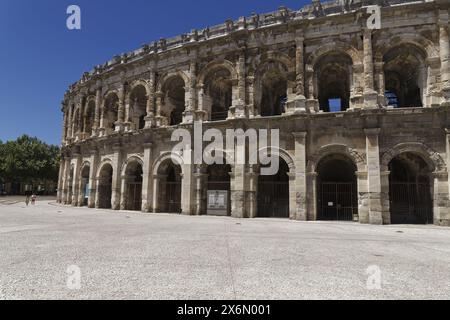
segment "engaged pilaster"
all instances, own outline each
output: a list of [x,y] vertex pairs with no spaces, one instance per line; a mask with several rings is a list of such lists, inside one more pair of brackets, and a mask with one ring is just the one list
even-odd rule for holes
[[[367,168],[368,197],[369,217],[369,224],[383,224],[383,219],[381,197],[381,186],[380,163],[379,136],[381,129],[377,128],[365,129],[366,139]],[[364,223],[367,221],[362,221],[360,222]]]
[[364,100],[364,108],[378,108],[378,95],[374,88],[374,69],[373,58],[372,35],[372,30],[368,29],[364,29],[363,32],[364,61],[364,94],[363,92]]
[[293,211],[293,217],[297,220],[304,221],[308,221],[307,212],[307,192],[306,169],[306,144],[307,132],[297,132],[293,134],[295,142],[295,171],[294,176],[293,187],[290,192],[292,200],[291,202],[296,206],[290,210]]
[[441,68],[441,80],[442,102],[441,106],[450,106],[450,50],[449,27],[449,16],[448,9],[444,10],[439,10],[439,28],[440,46]]

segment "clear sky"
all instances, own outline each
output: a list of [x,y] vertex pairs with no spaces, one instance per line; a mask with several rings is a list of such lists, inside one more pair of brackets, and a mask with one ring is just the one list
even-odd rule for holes
[[[198,0],[192,1],[168,0],[0,0],[0,140],[4,141],[14,139],[23,134],[35,136],[49,143],[60,145],[62,126],[62,115],[60,111],[60,103],[68,86],[80,79],[83,72],[92,70],[93,66],[107,62],[112,56],[137,49],[143,44],[165,37],[169,37],[221,23],[228,19],[236,19],[242,16],[249,16],[252,12],[261,13],[273,11],[282,5],[297,10],[310,0]],[[69,31],[66,26],[67,8],[71,3],[81,7],[82,21],[81,30]]]

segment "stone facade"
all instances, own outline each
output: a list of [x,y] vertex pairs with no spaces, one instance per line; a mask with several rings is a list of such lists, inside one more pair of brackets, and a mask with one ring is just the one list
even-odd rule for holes
[[[276,12],[248,17],[203,30],[195,30],[175,38],[159,40],[130,53],[119,56],[87,73],[67,91],[62,106],[64,114],[62,158],[58,190],[58,201],[65,204],[103,208],[139,210],[146,212],[177,212],[189,215],[207,214],[206,190],[228,190],[230,195],[230,216],[248,218],[264,216],[287,217],[298,220],[354,220],[363,223],[380,224],[401,223],[406,216],[429,217],[414,221],[450,226],[449,176],[447,166],[450,161],[450,76],[449,2],[440,0],[414,1],[340,1],[323,3],[316,1],[296,12],[283,7]],[[280,129],[280,148],[271,151],[280,157],[283,171],[275,177],[260,177],[258,165],[209,166],[184,163],[182,156],[172,154],[171,134],[178,127],[193,131],[193,121],[202,122],[204,129],[255,128]],[[367,5],[381,5],[381,30],[367,29]]]

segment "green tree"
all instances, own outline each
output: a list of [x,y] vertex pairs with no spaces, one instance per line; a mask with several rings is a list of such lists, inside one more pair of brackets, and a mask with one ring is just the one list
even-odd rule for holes
[[0,142],[0,179],[3,183],[14,182],[20,182],[30,184],[46,181],[57,181],[59,166],[59,155],[60,151],[58,147],[53,145],[49,145],[41,141],[37,138],[24,135],[13,141],[8,141],[4,143]]

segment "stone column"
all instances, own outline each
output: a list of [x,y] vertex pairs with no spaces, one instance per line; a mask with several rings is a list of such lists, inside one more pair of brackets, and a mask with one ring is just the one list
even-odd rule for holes
[[194,210],[193,214],[198,216],[206,214],[206,206],[205,208],[206,201],[205,196],[206,182],[208,175],[204,173],[205,169],[202,165],[196,165],[194,176],[195,196]]
[[95,137],[99,135],[100,122],[102,98],[102,91],[101,87],[98,87],[96,91],[95,111],[94,116],[94,121],[93,125],[92,136]]
[[63,184],[62,197],[62,201],[64,204],[68,204],[68,199],[69,191],[68,193],[69,185],[70,165],[71,160],[70,157],[66,156],[64,162],[65,160],[63,179]]
[[167,126],[168,124],[168,120],[166,117],[162,116],[162,112],[163,96],[164,95],[163,92],[157,92],[156,95],[156,126],[159,127]]
[[72,130],[73,124],[72,126],[73,121],[72,116],[73,107],[72,105],[72,101],[69,102],[68,112],[67,125],[68,125],[66,138],[66,142],[70,142],[72,138]]
[[62,145],[65,145],[66,143],[67,134],[68,122],[68,116],[67,111],[65,106],[63,104],[63,109],[62,107],[63,113],[63,124],[62,135],[61,142],[62,140]]
[[84,113],[86,101],[85,97],[81,96],[80,99],[80,105],[78,121],[78,132],[76,132],[76,140],[79,140],[77,141],[83,140],[84,126]]
[[127,196],[128,190],[128,176],[122,174],[120,182],[121,186],[120,191],[120,210],[126,210],[128,201]]
[[120,185],[122,158],[121,147],[117,145],[113,147],[113,149],[114,153],[112,159],[113,170],[112,183],[112,185],[111,206],[113,210],[119,210],[120,208]]
[[153,206],[152,204],[153,213],[158,213],[160,209],[159,202],[159,197],[160,181],[162,178],[162,176],[158,175],[154,175],[153,178]]
[[315,99],[314,84],[314,70],[312,66],[307,66],[306,71],[305,69],[306,79],[306,85],[308,89],[307,104],[307,108],[306,108],[310,113],[314,113],[319,112],[319,103],[317,99]]
[[307,212],[307,197],[306,164],[306,144],[307,132],[297,132],[293,134],[295,142],[295,167],[293,187],[290,191],[292,202],[296,207],[291,207],[291,210],[293,218],[302,221],[308,221]]
[[155,91],[156,77],[156,73],[154,68],[150,68],[150,78],[148,84],[148,89],[147,87],[148,95],[147,105],[146,107],[147,115],[145,118],[145,128],[153,128],[155,125]]
[[94,208],[95,206],[96,195],[97,185],[96,175],[99,159],[99,155],[98,150],[95,149],[91,157],[91,164],[89,178],[89,188],[88,207],[90,208]]
[[246,179],[248,183],[245,200],[246,204],[246,217],[251,218],[257,218],[257,210],[258,206],[257,202],[258,186],[258,182],[259,174],[254,166],[249,166],[249,170],[246,174]]
[[236,99],[234,100],[232,109],[233,109],[234,118],[247,118],[246,105],[246,48],[241,48],[239,55],[237,66],[237,71],[238,75],[236,93]]
[[387,100],[385,94],[385,81],[384,66],[384,62],[378,62],[374,64],[375,74],[375,76],[377,80],[378,96],[378,105],[381,107],[387,107]]
[[83,178],[81,175],[81,169],[80,171],[80,175],[78,183],[78,197],[77,206],[81,207],[82,206],[84,205],[85,194],[83,188],[83,187],[87,181],[86,182],[86,178]]
[[[383,213],[381,199],[381,183],[380,160],[379,137],[381,129],[377,128],[365,129],[366,139],[366,150],[367,160],[368,180],[369,208],[369,224],[383,224]],[[362,223],[366,223],[366,221],[361,221]]]
[[450,106],[450,50],[449,27],[449,14],[448,9],[439,11],[439,30],[440,46],[441,68],[441,78],[442,94],[443,98],[442,105],[445,106]]
[[436,225],[450,227],[450,210],[449,191],[449,187],[448,182],[449,176],[447,171],[443,171],[441,172],[434,172],[432,176],[434,180],[434,187],[433,189],[434,193],[433,197],[434,211],[434,219],[433,223]]
[[383,224],[388,225],[392,224],[391,223],[390,204],[390,180],[389,182],[390,172],[388,171],[383,171],[380,173],[381,181],[381,202],[382,210]]
[[244,218],[245,216],[244,204],[245,184],[245,165],[241,164],[237,164],[232,167],[231,180],[231,213],[232,217],[237,218]]
[[74,167],[74,172],[72,184],[72,201],[71,205],[74,206],[78,206],[78,195],[80,191],[79,188],[79,181],[81,173],[80,172],[80,168],[82,159],[81,154],[74,154],[74,155],[76,159]]
[[131,116],[131,104],[133,103],[129,94],[126,94],[125,101],[125,114],[123,126],[123,130],[126,132],[131,131],[132,129]]
[[142,195],[142,211],[146,213],[152,212],[152,192],[153,188],[152,179],[153,175],[152,168],[153,159],[152,158],[152,143],[145,143],[144,146],[144,157],[143,172]]
[[[303,113],[307,111],[306,105],[305,88],[305,79],[304,56],[304,39],[303,32],[296,34],[296,96],[294,101],[290,103],[288,101],[288,108],[287,113]],[[289,107],[290,104],[293,107]]]
[[57,203],[62,203],[63,195],[64,174],[65,172],[65,160],[64,156],[61,156],[59,172],[58,178],[57,197]]
[[193,207],[192,203],[193,197],[193,187],[192,189],[193,181],[193,166],[190,162],[189,164],[182,164],[182,175],[181,196],[181,200],[182,204],[181,207],[183,215],[191,215]]
[[119,90],[118,95],[119,100],[118,113],[118,120],[115,124],[115,131],[118,132],[122,132],[124,128],[125,112],[125,94],[126,96],[125,84],[123,84]]
[[307,195],[307,220],[312,221],[317,221],[318,214],[317,203],[317,178],[318,174],[315,172],[310,172],[312,173],[307,173],[307,191],[306,189]]
[[372,30],[368,29],[363,29],[363,37],[364,59],[363,61],[364,65],[364,89],[363,93],[364,97],[364,108],[378,108],[378,93],[374,89],[374,67],[373,58],[372,35]]
[[368,171],[364,172],[356,172],[357,184],[357,188],[358,194],[357,192],[358,202],[358,218],[354,217],[354,221],[358,221],[363,224],[370,224],[370,197],[369,192],[368,175]]
[[186,83],[185,94],[186,108],[183,117],[183,123],[193,123],[195,119],[195,115],[197,96],[196,90],[197,78],[197,63],[195,59],[190,61],[190,67],[189,71],[190,75],[190,81],[187,85]]

